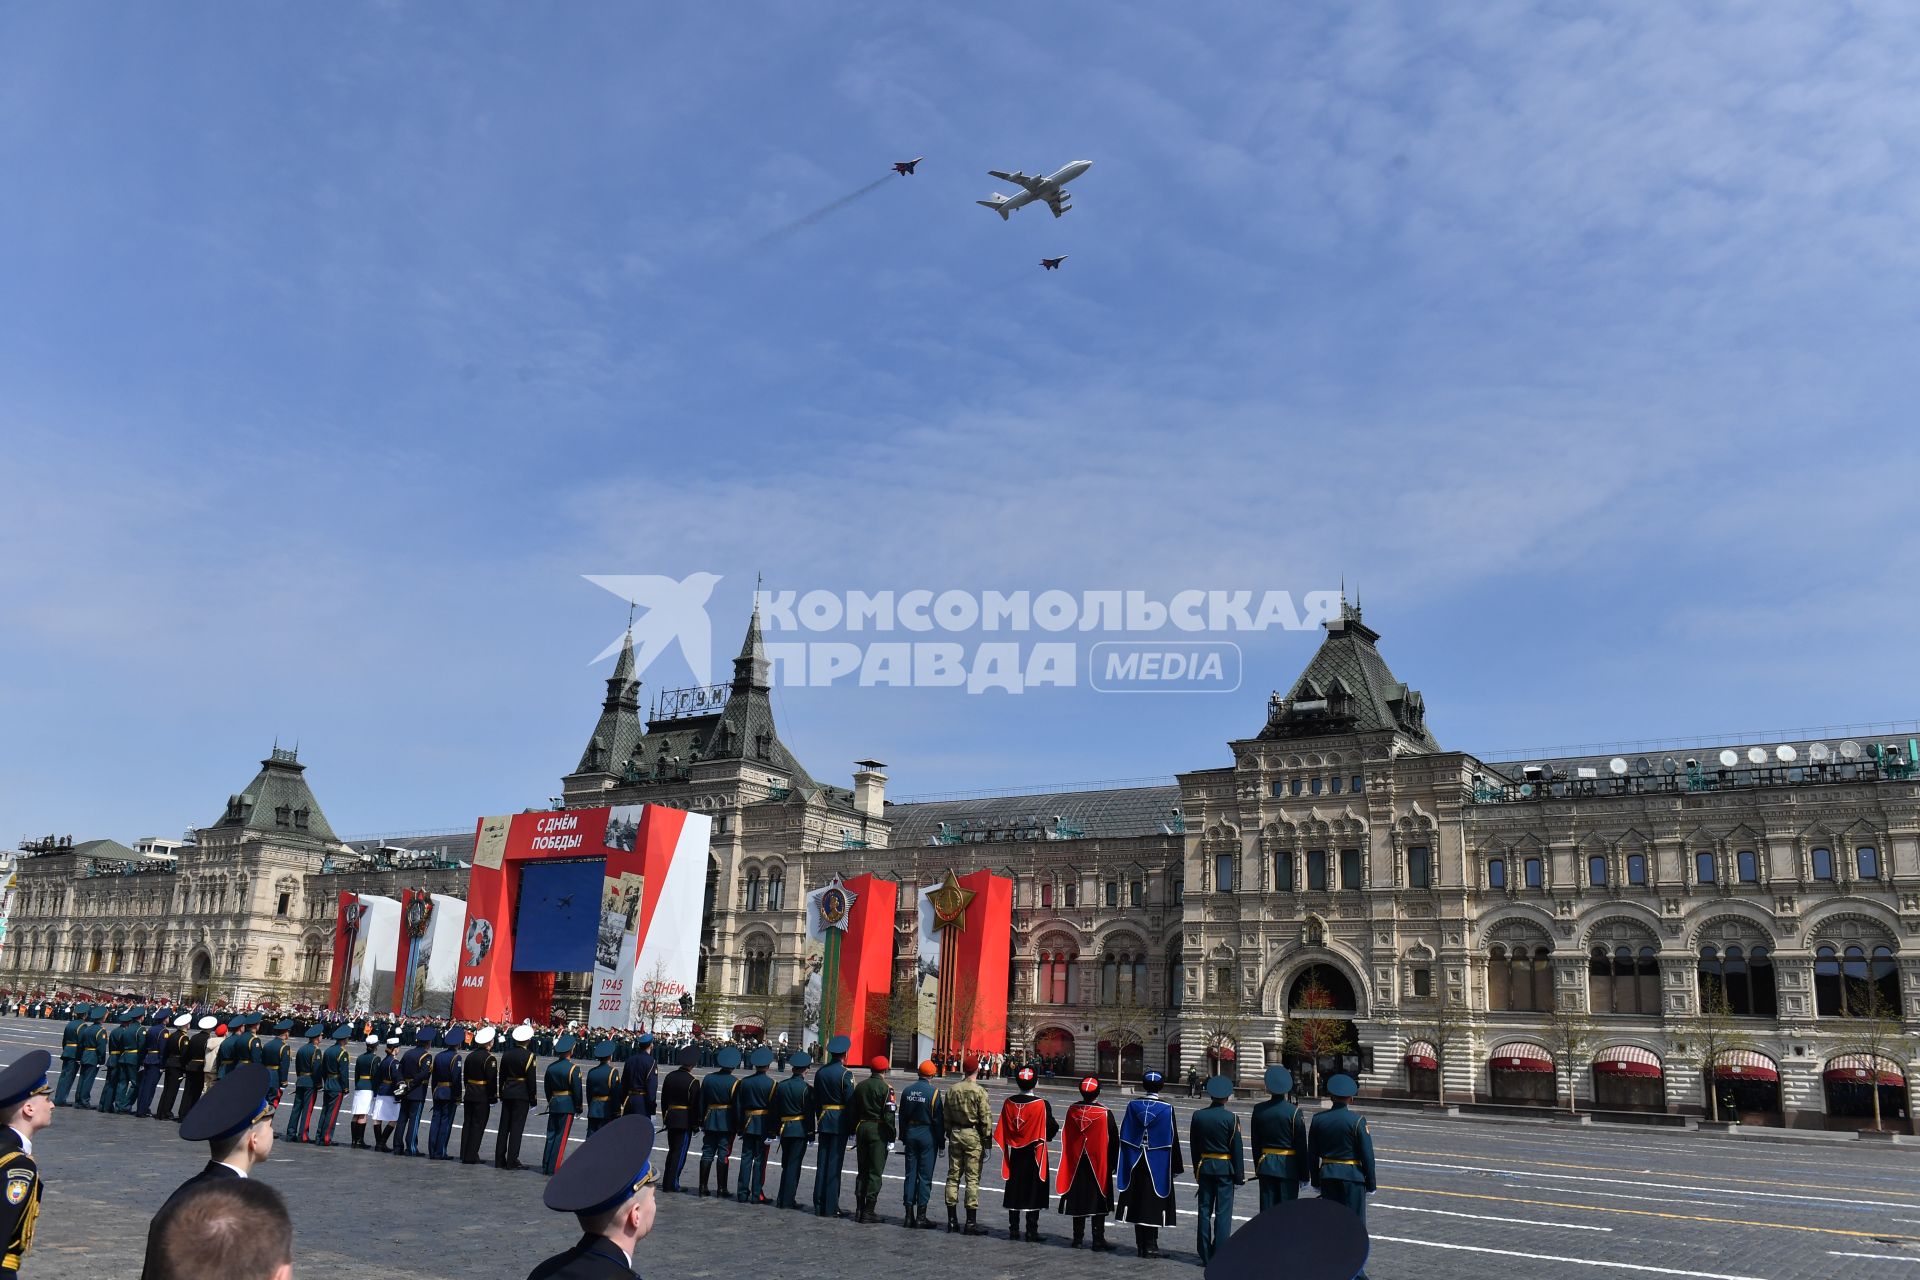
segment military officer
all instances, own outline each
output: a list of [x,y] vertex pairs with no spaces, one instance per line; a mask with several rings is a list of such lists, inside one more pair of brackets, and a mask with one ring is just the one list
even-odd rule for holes
[[563,1036],[554,1045],[555,1060],[546,1069],[543,1082],[547,1105],[548,1127],[541,1168],[544,1174],[552,1175],[562,1164],[574,1117],[586,1109],[585,1069],[571,1059],[576,1046],[572,1036]]
[[77,1080],[77,1099],[74,1105],[79,1109],[93,1109],[92,1090],[103,1060],[107,1057],[109,1037],[102,1024],[107,1016],[106,1005],[89,1005],[88,1010],[88,1025],[82,1030],[79,1042],[80,1064]]
[[839,1217],[846,1216],[840,1208],[840,1189],[846,1144],[852,1132],[848,1108],[854,1088],[852,1077],[843,1060],[852,1047],[847,1035],[836,1035],[828,1041],[829,1062],[817,1072],[813,1092],[817,1120],[818,1148],[814,1189],[814,1209],[819,1216]]
[[76,1007],[62,1029],[60,1056],[61,1063],[55,1095],[55,1106],[61,1107],[67,1106],[79,1073],[82,1037],[89,1034],[87,1021],[81,1014],[81,1007]]
[[775,1206],[784,1209],[798,1209],[797,1194],[805,1154],[814,1132],[814,1116],[812,1091],[803,1074],[812,1062],[806,1053],[793,1053],[788,1059],[789,1077],[774,1087],[771,1105],[781,1149],[782,1169]]
[[343,1024],[332,1028],[328,1038],[334,1041],[321,1054],[319,1082],[321,1090],[319,1125],[318,1133],[309,1136],[316,1145],[332,1146],[337,1119],[344,1098],[351,1086],[351,1061],[344,1044],[352,1037],[352,1027]]
[[47,1081],[53,1058],[46,1050],[32,1050],[21,1055],[0,1074],[0,1276],[16,1277],[31,1249],[42,1191],[33,1149],[35,1136],[53,1122],[54,1113],[53,1086]]
[[148,1118],[152,1115],[155,1093],[159,1086],[165,1061],[168,1038],[167,1015],[163,1010],[156,1009],[149,1013],[144,1027],[137,1073],[136,1102],[134,1113],[138,1118]]
[[721,1049],[715,1058],[716,1069],[702,1080],[698,1104],[698,1124],[704,1135],[700,1159],[699,1196],[707,1197],[709,1177],[717,1160],[718,1165],[717,1192],[723,1197],[728,1194],[728,1164],[733,1138],[732,1098],[740,1082],[731,1074],[741,1063],[740,1050],[730,1045]]
[[1026,1213],[1025,1241],[1040,1242],[1039,1217],[1048,1200],[1048,1143],[1059,1131],[1048,1101],[1035,1095],[1037,1076],[1033,1068],[1023,1066],[1015,1073],[1016,1093],[1004,1101],[993,1136],[1003,1153],[1003,1206],[1010,1220],[1010,1239],[1021,1239],[1020,1214]]
[[[1309,1180],[1319,1191],[1321,1196],[1346,1206],[1365,1222],[1366,1196],[1376,1190],[1376,1171],[1372,1142],[1366,1121],[1349,1107],[1358,1089],[1352,1076],[1341,1073],[1328,1078],[1326,1089],[1332,1100],[1332,1108],[1315,1116],[1308,1130],[1306,1173]],[[1356,1280],[1366,1280],[1363,1272]]]
[[650,1033],[643,1033],[636,1039],[634,1051],[627,1056],[622,1073],[624,1096],[624,1114],[643,1114],[654,1117],[657,1107],[657,1066],[651,1050],[656,1038]]
[[210,1159],[204,1168],[175,1189],[150,1224],[143,1280],[161,1274],[156,1264],[157,1225],[178,1197],[204,1183],[246,1176],[269,1158],[273,1145],[273,1080],[264,1066],[241,1062],[213,1085],[179,1127],[182,1140],[208,1143]]
[[484,1026],[474,1034],[475,1047],[466,1057],[463,1072],[461,1163],[471,1165],[479,1165],[482,1142],[492,1107],[499,1097],[499,1065],[491,1049],[497,1035],[496,1027]]
[[430,1159],[444,1161],[452,1158],[448,1151],[454,1117],[461,1095],[463,1061],[459,1051],[464,1046],[466,1033],[464,1028],[447,1028],[439,1035],[440,1051],[432,1057],[429,1070],[429,1082],[431,1106],[428,1153]]
[[638,1280],[632,1257],[639,1241],[652,1229],[657,1210],[654,1186],[658,1178],[649,1164],[655,1129],[649,1116],[637,1114],[620,1118],[587,1143],[548,1183],[542,1198],[548,1209],[575,1214],[583,1235],[570,1249],[544,1260],[529,1273],[528,1280]]
[[883,1185],[885,1164],[892,1144],[897,1138],[893,1090],[884,1076],[890,1065],[886,1056],[877,1056],[869,1061],[869,1077],[855,1088],[849,1110],[855,1136],[857,1168],[856,1192],[857,1200],[856,1222],[878,1223],[883,1220],[877,1212],[877,1201]]
[[[363,1052],[354,1059],[352,1066],[352,1088],[348,1104],[352,1147],[367,1150],[366,1131],[373,1109],[375,1094],[375,1079],[381,1059],[380,1051],[381,1037],[367,1035]],[[303,1055],[312,1049],[311,1080],[308,1084],[308,1109],[311,1110],[313,1097],[318,1088],[318,1073],[321,1054],[316,1045],[321,1027],[316,1023],[307,1028],[307,1034],[313,1041],[301,1051]],[[300,1104],[296,1093],[296,1109]]]
[[183,1081],[178,1114],[183,1120],[203,1094],[206,1083],[206,1062],[210,1040],[219,1024],[218,1017],[205,1013],[196,1020],[194,1033],[187,1045],[183,1059]]
[[1209,1078],[1205,1088],[1211,1104],[1195,1112],[1190,1121],[1189,1146],[1196,1177],[1196,1207],[1198,1223],[1197,1252],[1203,1268],[1231,1233],[1234,1189],[1244,1181],[1244,1141],[1237,1114],[1225,1105],[1233,1092],[1232,1080],[1222,1074]]
[[1057,1189],[1061,1194],[1058,1211],[1073,1218],[1073,1248],[1078,1248],[1083,1242],[1087,1220],[1093,1219],[1093,1250],[1104,1253],[1113,1247],[1105,1239],[1106,1218],[1112,1207],[1112,1174],[1119,1147],[1117,1125],[1109,1108],[1099,1102],[1100,1083],[1097,1077],[1088,1076],[1080,1081],[1081,1100],[1069,1107],[1062,1131],[1062,1147]]
[[216,1082],[231,1072],[235,1065],[249,1061],[247,1028],[249,1024],[248,1014],[238,1012],[228,1022],[229,1032],[222,1041],[216,1053],[214,1078]]
[[701,1083],[691,1070],[698,1059],[698,1051],[688,1044],[678,1051],[676,1069],[662,1082],[659,1100],[668,1141],[664,1188],[668,1192],[684,1191],[680,1181],[696,1126]]
[[959,1231],[958,1207],[964,1185],[966,1216],[965,1235],[986,1234],[977,1221],[980,1176],[984,1152],[991,1140],[993,1121],[988,1096],[978,1080],[984,1064],[978,1056],[968,1055],[962,1062],[963,1079],[946,1093],[943,1105],[948,1157],[946,1200],[949,1233]]
[[1262,1212],[1276,1203],[1297,1198],[1299,1185],[1304,1176],[1307,1148],[1304,1113],[1287,1097],[1293,1086],[1292,1074],[1285,1066],[1274,1066],[1265,1071],[1264,1084],[1271,1097],[1253,1108],[1250,1126],[1250,1136],[1259,1184],[1260,1206]]
[[[384,1055],[376,1065],[373,1073],[374,1093],[370,1115],[374,1130],[376,1151],[382,1153],[397,1149],[397,1140],[394,1131],[399,1113],[399,1096],[404,1087],[404,1078],[398,1056],[398,1036],[388,1036],[383,1041]],[[376,1036],[369,1039],[370,1044],[383,1039]],[[391,1140],[395,1147],[388,1147]]]
[[526,1168],[518,1158],[526,1122],[536,1095],[538,1076],[535,1057],[529,1047],[534,1035],[532,1027],[524,1023],[511,1030],[509,1047],[501,1054],[499,1069],[499,1096],[501,1104],[501,1119],[496,1138],[494,1161],[496,1168],[515,1170]]
[[286,1131],[282,1135],[289,1142],[305,1142],[309,1128],[313,1128],[313,1103],[321,1090],[321,1038],[326,1030],[317,1023],[307,1023],[306,1041],[294,1054],[294,1106],[286,1118]]
[[1174,1179],[1185,1170],[1175,1132],[1173,1107],[1158,1096],[1165,1077],[1156,1069],[1143,1072],[1144,1096],[1130,1101],[1119,1131],[1121,1154],[1115,1177],[1117,1219],[1134,1222],[1137,1254],[1141,1257],[1160,1257],[1157,1241],[1160,1228],[1175,1224]]
[[898,1122],[905,1149],[904,1225],[908,1228],[932,1228],[927,1213],[932,1191],[935,1164],[938,1154],[945,1146],[943,1093],[932,1083],[938,1067],[930,1060],[919,1063],[916,1080],[901,1091],[898,1101]]
[[[127,1051],[128,1025],[128,1010],[116,1007],[110,1014],[108,1020],[112,1028],[108,1035],[108,1046],[103,1064],[105,1077],[98,1108],[104,1113],[112,1114],[121,1111]],[[135,1030],[135,1052],[137,1057],[138,1034]]]
[[604,1040],[593,1046],[592,1054],[596,1064],[587,1071],[585,1083],[587,1102],[586,1115],[588,1124],[587,1133],[590,1137],[618,1115],[622,1096],[619,1069],[611,1064],[617,1047],[612,1040]]
[[263,1042],[261,1049],[261,1064],[274,1072],[276,1080],[276,1105],[288,1082],[294,1058],[294,1051],[289,1039],[292,1028],[291,1019],[282,1019],[273,1025],[274,1038]]
[[750,1061],[753,1071],[735,1090],[732,1104],[734,1128],[741,1141],[740,1179],[736,1199],[741,1203],[768,1204],[763,1192],[770,1140],[778,1133],[778,1122],[771,1109],[775,1085],[767,1071],[774,1059],[772,1048],[762,1045],[753,1050]]
[[164,1121],[172,1121],[186,1069],[188,1057],[195,1033],[192,1029],[193,1015],[189,1012],[180,1012],[171,1019],[171,1028],[166,1038],[163,1062],[163,1079],[156,1117]]
[[432,1060],[428,1049],[434,1038],[433,1030],[420,1026],[412,1032],[413,1043],[400,1056],[402,1079],[399,1086],[400,1114],[394,1150],[399,1154],[414,1157],[422,1155],[418,1147],[418,1128],[421,1113],[425,1106],[432,1069]]

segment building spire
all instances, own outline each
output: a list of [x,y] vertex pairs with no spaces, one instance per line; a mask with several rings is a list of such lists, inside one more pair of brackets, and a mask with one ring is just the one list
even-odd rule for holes
[[620,709],[637,710],[640,683],[635,676],[635,658],[633,646],[631,616],[629,625],[622,642],[622,647],[613,672],[607,683],[608,692],[602,707],[607,711],[615,711]]
[[735,692],[750,688],[769,689],[769,665],[762,636],[759,605],[759,590],[756,586],[755,599],[748,627],[739,656],[735,660],[732,687]]

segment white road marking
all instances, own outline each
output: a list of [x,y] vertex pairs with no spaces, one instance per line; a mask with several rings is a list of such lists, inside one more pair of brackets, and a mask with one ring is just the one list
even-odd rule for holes
[[1827,1251],[1830,1256],[1869,1259],[1883,1261],[1900,1261],[1912,1263],[1920,1263],[1920,1257],[1856,1252]]
[[[1630,1175],[1603,1177],[1486,1166],[1474,1166],[1402,1159],[1385,1167],[1427,1168],[1458,1172],[1491,1173],[1532,1182],[1547,1181],[1564,1181],[1617,1184]],[[1911,1203],[1864,1200],[1854,1196],[1816,1196],[1743,1189],[1738,1192],[1744,1197],[1806,1201],[1823,1204],[1840,1204],[1850,1207],[1869,1206],[1873,1207],[1912,1208]],[[1640,1188],[1696,1192],[1701,1188],[1682,1184],[1634,1181],[1629,1184]],[[1731,1189],[1719,1188],[1723,1193]]]
[[1386,1242],[1459,1251],[1465,1251],[1538,1261],[1545,1261],[1672,1276],[1690,1277],[1696,1280],[1765,1280],[1757,1277],[1684,1270],[1668,1267],[1508,1250],[1489,1247],[1385,1236],[1376,1234],[1371,1237],[1374,1242]]
[[1615,1228],[1607,1227],[1469,1213],[1396,1204],[1382,1203],[1376,1200],[1368,1205],[1370,1210],[1389,1210],[1433,1214],[1443,1216],[1490,1221],[1521,1225],[1530,1225],[1611,1233]]

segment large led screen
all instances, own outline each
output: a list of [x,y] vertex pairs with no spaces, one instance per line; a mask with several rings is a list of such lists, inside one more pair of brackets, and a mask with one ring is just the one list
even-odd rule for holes
[[597,937],[600,921],[600,898],[605,876],[605,860],[529,862],[521,866],[512,965],[515,972],[589,972],[594,969]]

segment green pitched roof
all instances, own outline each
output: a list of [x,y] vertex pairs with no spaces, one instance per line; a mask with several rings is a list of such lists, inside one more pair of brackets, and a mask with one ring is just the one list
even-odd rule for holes
[[230,797],[224,814],[208,830],[255,832],[288,841],[309,841],[331,845],[339,843],[304,777],[304,765],[299,764],[296,751],[275,747],[245,791]]
[[1344,734],[1392,731],[1402,735],[1419,749],[1436,752],[1442,750],[1425,726],[1423,695],[1397,680],[1376,647],[1380,635],[1364,624],[1359,607],[1343,605],[1341,617],[1327,621],[1324,642],[1287,695],[1270,703],[1268,723],[1258,736],[1262,740],[1294,740]]

